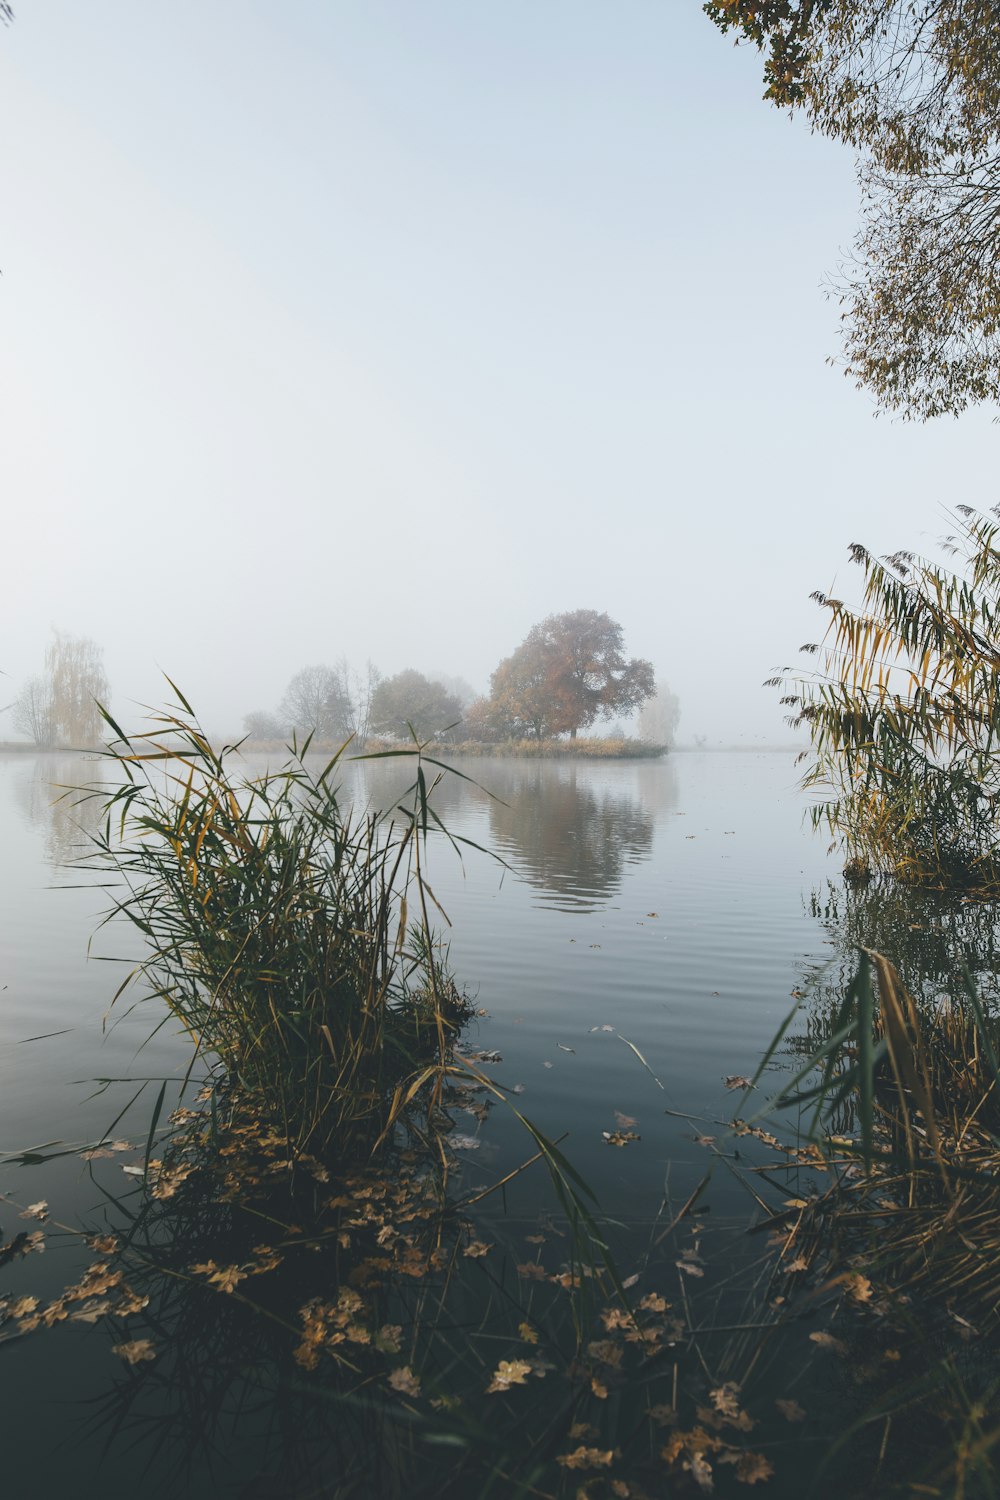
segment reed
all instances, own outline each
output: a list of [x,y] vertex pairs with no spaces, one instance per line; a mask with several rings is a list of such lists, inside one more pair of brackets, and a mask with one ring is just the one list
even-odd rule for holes
[[316,768],[306,759],[310,744],[295,745],[282,768],[251,777],[233,770],[235,747],[213,748],[182,695],[178,706],[153,715],[148,731],[129,737],[105,714],[116,737],[106,750],[114,785],[88,789],[103,802],[103,823],[89,861],[113,876],[119,887],[106,920],[123,917],[142,933],[147,951],[114,998],[139,983],[144,997],[162,1000],[230,1089],[238,1092],[298,1150],[350,1158],[384,1140],[402,1113],[433,1108],[466,1007],[446,969],[429,921],[432,902],[422,871],[426,840],[439,823],[430,804],[435,777],[442,773],[417,747],[395,752],[411,759],[415,776],[408,797],[390,813],[358,813],[343,806],[336,784],[346,746]]

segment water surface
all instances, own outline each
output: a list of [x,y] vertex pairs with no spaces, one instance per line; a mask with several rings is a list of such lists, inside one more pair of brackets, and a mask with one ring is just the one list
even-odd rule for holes
[[[799,986],[830,958],[836,925],[815,896],[836,873],[822,842],[805,830],[792,755],[686,753],[661,762],[475,761],[461,765],[482,787],[448,776],[434,794],[438,812],[452,832],[500,856],[501,862],[466,844],[462,862],[442,840],[430,853],[429,881],[448,918],[452,968],[482,1013],[470,1028],[466,1048],[500,1053],[489,1073],[517,1091],[518,1107],[562,1146],[621,1227],[617,1249],[626,1256],[662,1207],[665,1192],[680,1200],[705,1168],[705,1150],[696,1137],[733,1114],[725,1076],[752,1073]],[[96,803],[74,811],[53,785],[81,782],[98,769],[76,757],[0,756],[0,829],[6,853],[1,877],[4,936],[0,990],[0,1151],[10,1153],[55,1142],[78,1143],[103,1137],[144,1078],[181,1077],[189,1059],[189,1046],[153,1003],[109,1002],[139,954],[133,933],[97,927],[109,895],[68,867],[84,847]],[[131,1494],[138,1460],[88,1425],[87,1412],[122,1375],[103,1329],[76,1326],[28,1338],[3,1350],[8,1378],[0,1419],[4,1450],[25,1493],[50,1493],[87,1475],[84,1493]],[[22,1205],[45,1198],[54,1219],[71,1228],[102,1213],[102,1183],[126,1182],[116,1161],[88,1165],[71,1153],[40,1164],[1,1168],[0,1190]],[[486,1184],[530,1154],[523,1129],[506,1109],[458,1122],[476,1144],[462,1153],[464,1185]],[[78,1239],[50,1223],[47,1253],[0,1272],[0,1289],[53,1296],[88,1258]],[[403,787],[398,765],[365,763],[345,769],[345,797],[388,806]],[[545,1202],[545,1179],[529,1176],[515,1200],[489,1209],[531,1215]],[[113,1130],[141,1146],[155,1082]],[[621,1150],[606,1144],[619,1112],[633,1120],[640,1139]],[[9,1238],[20,1226],[16,1207],[2,1204],[0,1221]],[[722,1183],[722,1207],[739,1213],[740,1188]]]

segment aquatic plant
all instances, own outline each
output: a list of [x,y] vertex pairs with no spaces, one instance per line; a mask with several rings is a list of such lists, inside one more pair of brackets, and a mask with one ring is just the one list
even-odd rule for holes
[[812,816],[817,826],[827,826],[844,845],[853,879],[871,868],[917,884],[1000,890],[1000,557],[996,512],[985,517],[962,505],[955,514],[956,532],[943,543],[954,564],[946,567],[908,551],[878,560],[859,544],[851,547],[851,559],[864,570],[863,602],[859,609],[820,593],[813,596],[831,617],[823,643],[802,648],[820,658],[815,673],[770,680],[786,689],[782,701],[794,709],[791,724],[808,728],[812,742],[804,785],[821,794]]
[[[815,1492],[824,1494],[838,1462],[857,1472],[861,1445],[870,1450],[881,1493],[994,1495],[999,1478],[994,1456],[1000,1441],[1000,1382],[989,1354],[1000,1329],[1000,1024],[984,1007],[972,983],[933,1010],[916,1003],[892,963],[875,950],[861,950],[857,968],[836,1010],[827,1011],[798,1069],[742,1128],[775,1144],[759,1122],[793,1110],[799,1121],[793,1159],[820,1174],[820,1188],[803,1187],[769,1220],[787,1268],[826,1310],[825,1326],[809,1335],[852,1371],[856,1394],[842,1433],[814,1477]],[[791,1016],[767,1056],[774,1056]]]
[[102,802],[105,816],[88,863],[110,873],[120,888],[106,920],[123,917],[141,933],[147,950],[114,998],[139,982],[141,999],[162,999],[228,1088],[244,1095],[299,1150],[350,1158],[384,1140],[402,1114],[432,1110],[467,1006],[447,971],[429,919],[433,900],[423,876],[424,845],[439,823],[431,805],[436,766],[416,747],[395,752],[413,765],[414,777],[408,796],[386,814],[343,807],[336,781],[345,746],[319,765],[307,758],[310,741],[295,746],[281,769],[250,777],[237,769],[237,747],[214,748],[179,692],[179,705],[152,716],[150,730],[129,737],[105,714],[116,737],[105,751],[112,781],[87,793]]

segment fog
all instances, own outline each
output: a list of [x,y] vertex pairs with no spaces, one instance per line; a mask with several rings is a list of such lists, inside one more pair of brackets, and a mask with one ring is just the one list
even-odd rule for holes
[[5,537],[0,706],[40,668],[54,627],[100,642],[119,720],[164,697],[166,671],[214,728],[234,733],[249,710],[278,703],[294,673],[316,661],[374,662],[386,675],[411,667],[484,691],[494,668],[546,614],[588,607],[621,621],[629,653],[649,659],[681,704],[680,738],[755,744],[786,736],[778,694],[760,683],[822,628],[811,590],[850,592],[849,542],[879,550],[926,546],[946,528],[946,504],[991,503],[992,412],[921,428],[881,419],[836,367],[838,307],[820,289],[852,239],[858,203],[850,154],[762,104],[759,59],[718,35],[694,0],[513,0],[471,7],[456,0],[297,0],[294,4],[20,0],[13,26],[0,30],[0,459]]

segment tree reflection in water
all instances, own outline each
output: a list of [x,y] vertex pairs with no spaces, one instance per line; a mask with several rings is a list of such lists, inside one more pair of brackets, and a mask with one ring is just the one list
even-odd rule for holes
[[[505,801],[490,803],[490,834],[492,845],[542,896],[543,904],[566,910],[594,909],[620,890],[626,868],[650,858],[654,837],[656,801],[634,795],[630,790],[605,784],[588,770],[537,765],[524,768],[499,794]],[[647,789],[661,802],[669,795],[674,783],[663,767],[657,767]]]

